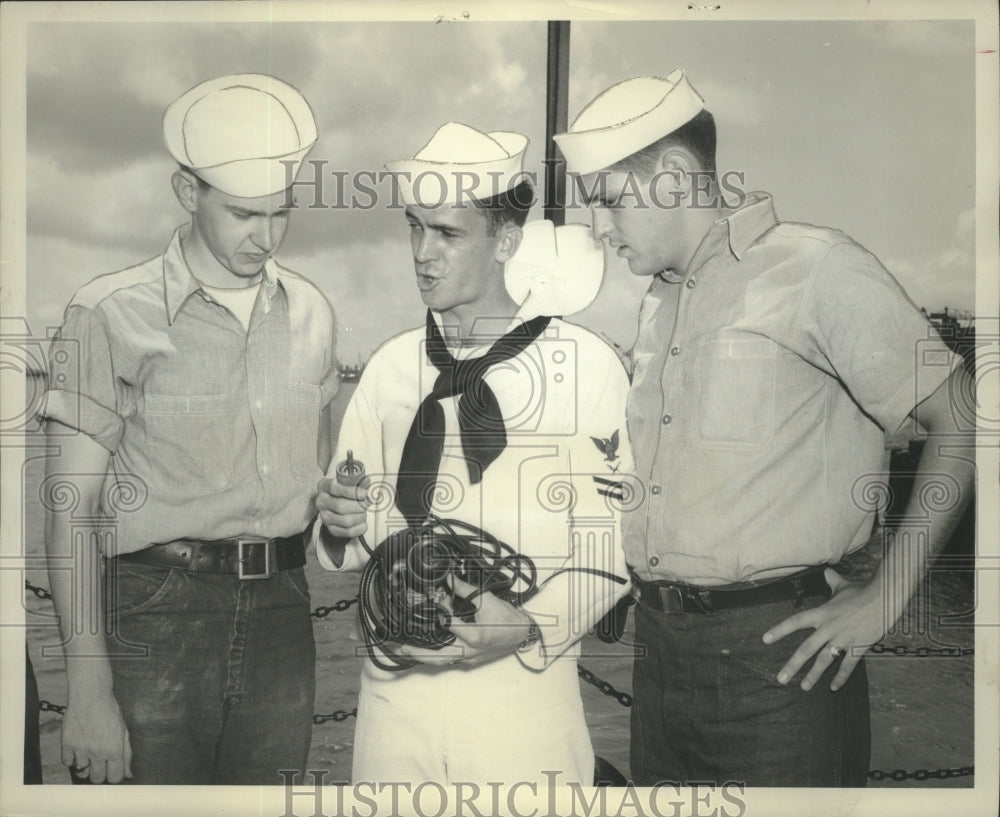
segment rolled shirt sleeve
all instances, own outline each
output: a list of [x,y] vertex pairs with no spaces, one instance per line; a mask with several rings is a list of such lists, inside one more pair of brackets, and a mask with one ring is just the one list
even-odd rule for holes
[[64,323],[53,342],[49,357],[49,380],[44,402],[39,414],[41,419],[53,420],[86,434],[112,453],[117,449],[124,431],[124,419],[121,415],[108,329],[98,311],[71,303],[66,312]]
[[889,434],[897,431],[915,407],[934,392],[961,362],[961,357],[949,350],[937,332],[873,254],[851,241],[843,241],[831,247],[816,271],[804,301],[800,324],[807,357],[813,349],[812,360],[840,380],[861,408]]

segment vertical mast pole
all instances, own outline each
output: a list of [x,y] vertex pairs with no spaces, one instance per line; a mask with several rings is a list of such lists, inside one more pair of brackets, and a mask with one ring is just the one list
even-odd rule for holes
[[555,133],[566,132],[568,124],[568,82],[570,35],[570,21],[548,21],[546,120],[544,217],[558,226],[565,224],[566,178],[565,165],[559,156],[553,137]]

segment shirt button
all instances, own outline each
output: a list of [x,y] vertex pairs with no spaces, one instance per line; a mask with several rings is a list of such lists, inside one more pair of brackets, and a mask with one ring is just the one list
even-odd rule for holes
[[258,400],[255,400],[254,405],[257,409],[261,409],[262,407],[262,402],[260,399],[256,399]]
[[653,495],[659,495],[662,491],[661,485],[653,485],[650,490]]
[[694,279],[690,279],[686,282],[685,286],[689,289],[691,289],[695,288],[696,284],[696,283]]
[[670,424],[672,420],[672,416],[669,414],[664,414],[662,418],[662,422],[665,426]]
[[654,567],[658,565],[659,561],[658,557],[654,556],[649,559],[649,565]]
[[679,347],[675,346],[670,349],[670,353],[672,356],[676,356],[680,354],[680,350],[681,351]]
[[267,474],[269,473],[269,469],[267,465],[266,464],[262,466],[262,473],[266,475]]

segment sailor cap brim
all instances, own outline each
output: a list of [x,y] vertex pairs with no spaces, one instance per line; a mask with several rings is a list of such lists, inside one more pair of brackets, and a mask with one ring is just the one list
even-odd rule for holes
[[639,77],[627,80],[610,87],[593,99],[576,118],[568,132],[553,136],[566,160],[568,171],[583,175],[606,168],[664,137],[694,118],[704,107],[704,100],[691,85],[682,69],[676,69],[666,77]]
[[464,124],[451,122],[441,126],[427,144],[411,159],[394,160],[386,163],[386,168],[395,178],[403,204],[433,207],[489,199],[512,188],[523,179],[523,161],[528,142],[527,137],[519,133],[502,131],[484,133]]

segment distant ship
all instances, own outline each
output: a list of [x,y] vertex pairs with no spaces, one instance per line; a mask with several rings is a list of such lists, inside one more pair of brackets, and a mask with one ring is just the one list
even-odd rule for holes
[[346,383],[350,383],[357,382],[360,378],[365,368],[365,364],[359,363],[353,366],[349,365],[341,365],[339,368],[341,382]]
[[970,373],[974,373],[976,345],[975,317],[973,313],[963,310],[950,309],[946,306],[943,311],[928,313],[926,309],[921,310],[938,332],[946,345],[953,351],[962,356]]

